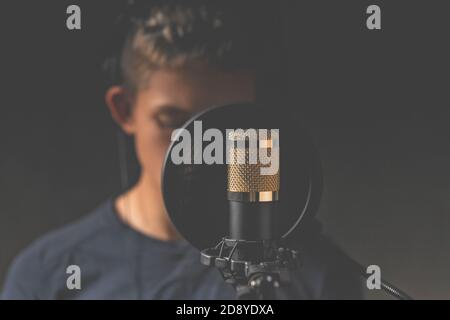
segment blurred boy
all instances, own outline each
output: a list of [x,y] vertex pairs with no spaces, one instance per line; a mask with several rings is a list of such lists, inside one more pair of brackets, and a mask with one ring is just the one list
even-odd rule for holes
[[[200,265],[198,252],[177,233],[166,212],[161,193],[161,169],[172,131],[183,124],[191,115],[210,106],[243,101],[256,101],[259,89],[261,66],[270,70],[270,64],[278,62],[269,60],[262,66],[259,58],[271,46],[258,42],[266,37],[265,30],[270,29],[270,19],[261,21],[255,18],[259,11],[258,7],[244,9],[243,5],[228,1],[221,2],[157,1],[145,1],[131,6],[133,13],[127,19],[126,36],[120,47],[120,54],[106,62],[106,71],[113,76],[104,98],[112,116],[125,134],[133,137],[141,172],[138,182],[130,189],[116,198],[109,199],[93,212],[77,222],[38,240],[16,259],[11,268],[2,297],[8,299],[235,299],[235,290],[223,281],[218,270]],[[334,267],[305,253],[305,267],[301,270],[304,281],[303,298],[339,298],[358,297],[358,292],[345,274],[334,272]],[[66,270],[69,265],[79,266],[81,271],[81,289],[69,290],[66,283],[68,276]]]

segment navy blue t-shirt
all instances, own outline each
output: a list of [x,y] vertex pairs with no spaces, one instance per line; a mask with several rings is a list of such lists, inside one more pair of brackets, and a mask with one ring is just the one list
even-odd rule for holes
[[[205,266],[200,263],[198,250],[185,241],[162,241],[145,235],[131,228],[120,219],[114,207],[114,199],[109,199],[94,211],[77,222],[47,235],[36,241],[17,257],[11,265],[1,297],[3,299],[236,299],[235,289],[225,282],[217,269]],[[359,288],[351,275],[343,274],[341,270],[305,251],[297,283],[302,298],[309,299],[334,298],[360,298]],[[75,288],[69,289],[66,282],[71,273],[67,273],[67,268],[74,264],[80,268],[80,289]]]

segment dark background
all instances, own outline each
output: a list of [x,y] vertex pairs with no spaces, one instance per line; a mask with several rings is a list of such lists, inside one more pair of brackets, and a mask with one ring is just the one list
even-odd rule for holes
[[[325,177],[325,191],[319,215],[329,234],[361,263],[381,265],[383,276],[417,298],[450,298],[450,174],[449,77],[450,37],[449,6],[444,7],[444,1],[369,1],[354,0],[324,1],[288,1],[286,9],[288,49],[286,57],[289,67],[289,98],[302,124],[312,133],[321,154]],[[1,129],[0,142],[0,286],[14,256],[37,237],[85,214],[121,188],[115,128],[104,105],[97,57],[98,47],[117,6],[111,1],[41,1],[7,1],[0,11]],[[365,28],[366,9],[369,4],[379,4],[382,10],[382,31],[370,31]],[[82,8],[82,31],[66,30],[66,6],[77,3]],[[380,293],[369,297],[387,297]]]

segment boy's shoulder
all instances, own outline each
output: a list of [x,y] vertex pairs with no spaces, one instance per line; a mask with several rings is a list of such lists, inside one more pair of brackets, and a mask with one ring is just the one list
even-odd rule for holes
[[75,249],[92,240],[92,238],[100,236],[102,230],[108,225],[103,223],[103,218],[110,205],[110,199],[100,205],[95,209],[77,220],[67,225],[50,232],[42,236],[36,240],[22,252],[21,256],[33,256],[44,262],[50,262],[55,259],[59,259],[63,255]]
[[83,249],[83,247],[92,246],[93,240],[97,237],[101,237],[108,225],[104,221],[106,210],[110,210],[112,200],[107,200],[89,213],[74,222],[50,232],[42,236],[35,240],[22,251],[13,261],[9,269],[5,282],[4,289],[1,296],[2,299],[27,299],[46,298],[40,296],[39,292],[44,292],[47,290],[39,290],[44,286],[51,286],[51,277],[57,274],[61,274],[61,266],[66,265],[70,265],[71,256]]

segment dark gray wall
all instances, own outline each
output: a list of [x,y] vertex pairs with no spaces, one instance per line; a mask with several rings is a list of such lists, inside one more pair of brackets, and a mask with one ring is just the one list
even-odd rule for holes
[[368,2],[362,1],[319,1],[313,5],[309,2],[298,2],[291,14],[292,28],[289,33],[292,45],[290,52],[292,96],[304,116],[304,121],[313,133],[322,156],[325,175],[325,193],[320,212],[320,216],[335,239],[355,257],[366,264],[379,264],[385,277],[419,298],[450,298],[449,256],[450,236],[450,179],[449,72],[449,43],[450,27],[442,1],[413,1],[377,2],[382,8],[382,32],[370,32],[364,28],[362,13]]
[[[287,11],[289,50],[286,57],[289,62],[290,98],[302,124],[310,130],[321,153],[325,176],[325,192],[319,215],[327,230],[346,250],[363,263],[380,265],[384,276],[418,298],[450,298],[450,234],[450,188],[449,65],[450,50],[448,43],[450,28],[443,1],[324,1],[290,1]],[[0,284],[13,257],[36,237],[77,218],[120,189],[115,130],[103,103],[95,57],[99,40],[113,12],[110,1],[75,1],[83,8],[83,31],[71,33],[65,29],[65,9],[69,1],[11,1],[1,9],[6,15],[1,21],[1,112],[4,123],[0,137]],[[382,31],[365,30],[365,8],[374,2],[382,7]]]

